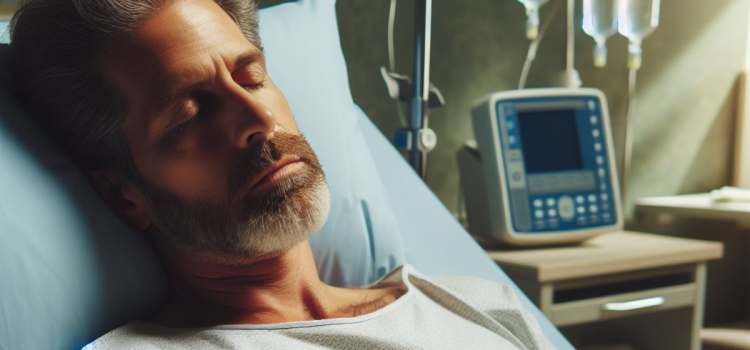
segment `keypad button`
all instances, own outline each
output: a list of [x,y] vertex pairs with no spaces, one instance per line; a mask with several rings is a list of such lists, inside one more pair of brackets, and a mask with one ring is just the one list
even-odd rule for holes
[[595,116],[593,115],[590,117],[590,121],[592,125],[596,125],[598,122],[598,118]]
[[513,130],[515,127],[515,123],[513,121],[509,121],[508,120],[507,125],[508,130]]
[[581,206],[580,206],[578,207],[577,208],[577,212],[580,214],[585,214],[585,207]]
[[538,219],[540,219],[544,218],[544,211],[542,210],[536,210],[535,213],[535,217]]
[[575,206],[574,202],[572,198],[568,196],[564,196],[559,199],[558,205],[558,211],[559,215],[563,220],[568,221],[572,220],[575,216]]
[[514,135],[510,135],[509,137],[508,135],[508,140],[509,144],[514,145],[516,142],[516,137]]
[[592,202],[596,202],[596,196],[594,194],[590,194],[588,197],[588,201],[594,203]]
[[576,201],[579,205],[580,204],[584,203],[585,200],[584,197],[579,195],[579,196],[576,197]]
[[535,199],[533,203],[534,207],[539,208],[541,208],[543,204],[542,200],[538,199]]
[[546,201],[547,206],[548,206],[552,207],[555,206],[556,202],[557,201],[553,198],[548,198]]
[[603,201],[607,201],[608,199],[608,194],[606,193],[602,193],[600,196],[601,200]]
[[547,213],[548,216],[551,217],[556,217],[557,215],[557,211],[554,209],[549,209]]
[[600,165],[603,164],[604,159],[603,158],[602,156],[597,156],[596,159],[596,163]]
[[596,205],[593,205],[589,206],[589,212],[593,213],[597,213],[598,211],[598,207]]
[[598,172],[599,177],[604,178],[606,174],[605,170],[604,168],[600,168],[599,167]]
[[592,132],[592,136],[595,138],[599,138],[600,136],[600,131],[598,129],[594,129]]
[[600,152],[602,151],[602,144],[598,142],[594,144],[594,147],[595,151]]

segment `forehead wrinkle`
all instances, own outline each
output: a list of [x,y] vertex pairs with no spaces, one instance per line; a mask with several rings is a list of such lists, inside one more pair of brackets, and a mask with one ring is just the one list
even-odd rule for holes
[[139,46],[144,52],[138,60],[141,64],[147,56],[150,63],[139,68],[150,71],[147,76],[150,83],[146,82],[149,86],[141,91],[146,94],[146,103],[139,119],[145,117],[144,123],[146,128],[141,135],[157,141],[162,132],[171,125],[175,114],[175,106],[166,106],[167,99],[173,96],[173,92],[181,88],[202,80],[211,81],[222,77],[232,64],[240,45],[244,51],[252,47],[233,20],[213,2],[209,6],[215,6],[217,11],[206,11],[199,2],[187,1],[187,6],[172,7],[168,5],[160,9],[133,32],[131,44]]

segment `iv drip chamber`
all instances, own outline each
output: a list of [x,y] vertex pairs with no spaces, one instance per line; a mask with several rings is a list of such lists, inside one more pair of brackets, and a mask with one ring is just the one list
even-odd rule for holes
[[547,0],[517,0],[526,7],[527,21],[527,29],[526,34],[528,39],[532,40],[536,39],[539,33],[539,26],[540,22],[539,15],[539,8],[543,5],[549,1]]
[[629,54],[628,63],[629,70],[637,70],[640,68],[642,61],[642,50],[641,46],[642,40],[655,31],[659,24],[660,0],[620,0],[618,23],[618,29],[619,33],[628,38],[630,43],[628,50]]
[[617,32],[617,0],[583,0],[583,30],[596,41],[596,47],[594,53],[594,65],[597,67],[606,67],[607,57],[606,40]]

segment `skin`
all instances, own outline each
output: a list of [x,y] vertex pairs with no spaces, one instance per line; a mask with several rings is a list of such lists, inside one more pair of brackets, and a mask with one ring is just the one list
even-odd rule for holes
[[[154,14],[131,35],[107,44],[102,51],[101,64],[104,77],[124,94],[132,105],[124,127],[137,168],[149,183],[186,198],[223,199],[227,194],[226,181],[222,181],[255,143],[271,140],[278,131],[300,134],[287,100],[267,75],[262,52],[246,40],[237,26],[223,10],[211,0],[181,0],[171,2]],[[173,247],[163,236],[164,229],[138,189],[120,174],[109,171],[89,173],[89,179],[108,205],[129,225],[148,234],[169,273],[172,287],[167,302],[148,322],[174,327],[202,327],[224,324],[264,324],[355,316],[374,311],[396,300],[404,291],[397,288],[365,289],[346,289],[329,286],[320,281],[309,244],[306,240],[288,251],[258,258],[241,260],[224,256],[203,256],[199,259]],[[185,124],[199,111],[211,110],[189,124]],[[187,86],[194,86],[184,94],[174,95]]]

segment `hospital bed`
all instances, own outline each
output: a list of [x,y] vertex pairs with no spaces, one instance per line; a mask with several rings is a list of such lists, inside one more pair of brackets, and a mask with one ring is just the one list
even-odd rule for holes
[[[516,287],[470,237],[367,117],[354,103],[350,94],[346,66],[339,42],[334,0],[302,0],[261,10],[261,33],[271,76],[287,97],[301,129],[321,159],[332,193],[331,215],[322,230],[310,240],[321,277],[330,284],[357,286],[371,283],[395,266],[408,262],[427,275],[473,275]],[[133,319],[145,317],[161,303],[167,291],[165,272],[145,240],[123,224],[110,212],[74,166],[31,122],[9,94],[6,45],[0,48],[0,199],[0,349],[78,349],[108,331]],[[574,349],[526,297],[523,301],[537,317],[545,333],[559,350]]]

